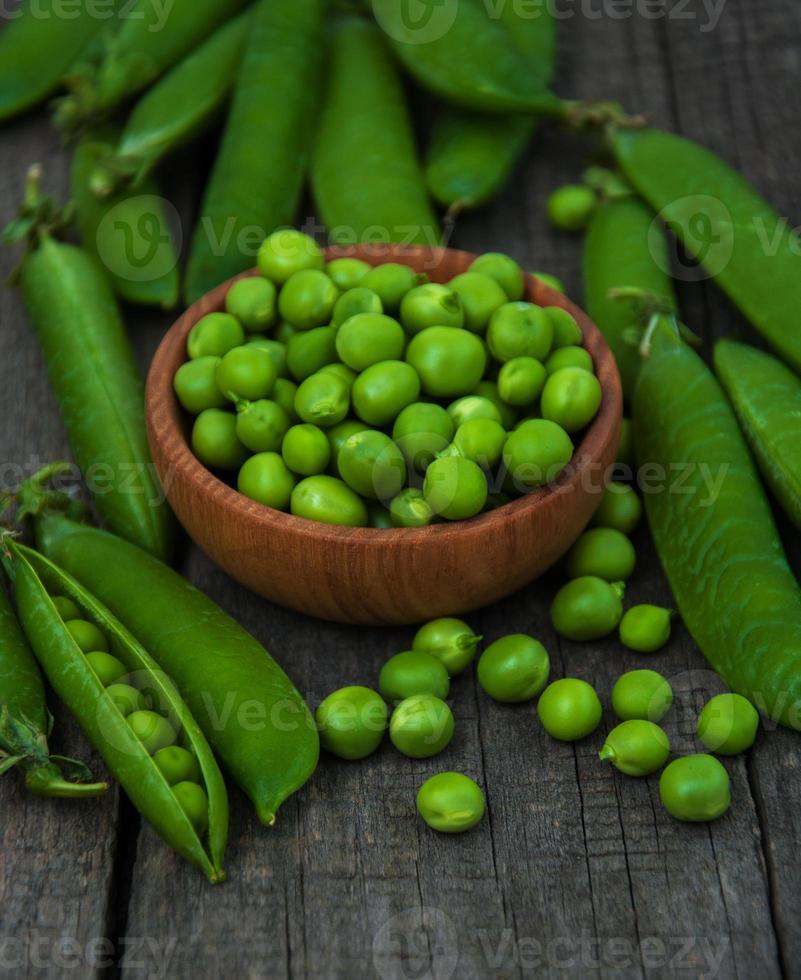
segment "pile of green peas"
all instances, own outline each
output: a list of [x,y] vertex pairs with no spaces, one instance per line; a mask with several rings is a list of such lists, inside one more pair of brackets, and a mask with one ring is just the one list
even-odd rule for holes
[[209,800],[203,787],[199,764],[195,756],[185,748],[177,744],[180,734],[169,719],[150,706],[146,694],[135,686],[125,665],[109,651],[109,640],[95,624],[81,617],[81,612],[76,604],[67,596],[53,596],[52,600],[67,629],[116,707],[123,716],[132,732],[142,744],[171,788],[179,804],[199,835],[205,834],[209,820]]
[[560,308],[542,308],[523,300],[524,276],[517,262],[496,252],[478,257],[468,271],[442,285],[405,266],[391,262],[374,267],[353,257],[326,261],[315,241],[300,232],[283,231],[266,238],[257,256],[261,276],[239,280],[227,293],[225,312],[208,314],[192,327],[187,340],[188,361],[177,370],[173,387],[182,406],[195,417],[190,441],[197,458],[209,468],[235,473],[239,492],[264,505],[308,519],[347,526],[414,527],[469,518],[555,480],[572,458],[575,438],[596,418],[603,395],[576,319]]

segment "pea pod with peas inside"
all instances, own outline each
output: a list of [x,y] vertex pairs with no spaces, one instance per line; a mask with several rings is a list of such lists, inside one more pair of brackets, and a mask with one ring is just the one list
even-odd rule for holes
[[[434,245],[439,243],[439,222],[429,202],[418,158],[402,85],[380,32],[364,19],[347,15],[333,21],[330,38],[328,85],[312,156],[311,175],[312,190],[322,221],[326,224],[331,240],[346,243],[364,240],[366,235],[379,233],[385,240]],[[343,161],[347,161],[347,176],[343,172]]]
[[51,201],[41,195],[39,168],[31,168],[25,201],[18,220],[5,231],[7,242],[27,237],[29,249],[21,264],[19,277],[24,303],[40,345],[75,459],[94,494],[98,511],[111,529],[165,559],[171,552],[173,522],[153,470],[146,438],[142,385],[116,300],[98,265],[86,251],[56,239],[62,218]]
[[[228,828],[228,803],[223,779],[207,741],[174,685],[139,642],[102,604],[75,580],[43,555],[6,539],[3,562],[13,582],[17,611],[24,631],[54,691],[78,720],[83,730],[138,809],[172,848],[203,870],[213,883],[225,879],[222,863]],[[56,595],[69,599],[80,611],[81,621],[108,644],[109,652],[136,685],[132,692],[147,692],[161,711],[136,710],[128,714],[105,685],[76,640],[76,630],[69,630],[52,599]],[[158,748],[167,746],[179,736],[198,766],[200,794],[189,794],[180,782],[173,788],[154,758]],[[137,714],[145,723],[160,719],[161,725],[144,732],[132,722]],[[198,797],[206,810],[198,810],[184,801]]]
[[[56,512],[43,512],[34,519],[40,550],[78,580],[112,611],[148,650],[155,661],[172,679],[227,770],[253,802],[262,823],[272,824],[280,804],[305,783],[316,768],[320,742],[307,705],[287,675],[258,642],[204,594],[151,555],[105,531],[82,525]],[[48,503],[35,483],[21,489],[19,500],[30,514]]]
[[[680,338],[676,324],[663,318],[652,328],[634,399],[634,421],[637,455],[642,464],[658,465],[666,480],[660,491],[645,494],[646,511],[656,547],[685,623],[712,667],[721,674],[732,690],[750,699],[764,714],[788,727],[801,729],[801,593],[788,564],[765,494],[732,410],[720,385],[702,360]],[[669,492],[675,480],[681,479],[681,492]],[[667,393],[679,391],[682,398],[667,397]]]
[[[188,262],[186,296],[192,302],[216,285],[255,264],[249,247],[254,231],[263,238],[276,228],[292,223],[299,204],[309,150],[309,134],[319,89],[321,60],[323,56],[323,0],[258,0],[251,15],[249,34],[222,139],[203,200]],[[265,112],[265,93],[269,93],[271,111]]]

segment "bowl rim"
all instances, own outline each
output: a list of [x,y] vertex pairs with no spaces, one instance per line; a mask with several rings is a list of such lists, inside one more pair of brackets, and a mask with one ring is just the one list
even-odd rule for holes
[[[581,308],[530,273],[525,273],[524,300],[542,306],[556,306],[571,312],[581,327],[584,345],[593,358],[602,393],[600,410],[574,450],[573,458],[553,482],[487,512],[463,521],[437,523],[421,528],[382,528],[341,526],[314,521],[271,508],[245,497],[206,467],[194,455],[185,434],[186,415],[175,394],[172,381],[175,371],[186,359],[186,338],[193,325],[204,315],[224,309],[225,294],[236,281],[262,274],[254,267],[220,284],[189,306],[165,333],[150,363],[145,390],[145,405],[148,436],[155,457],[154,443],[158,443],[163,458],[169,462],[166,482],[160,474],[168,498],[177,475],[203,495],[213,495],[219,503],[242,520],[323,543],[374,545],[402,541],[413,546],[433,542],[446,545],[453,536],[485,535],[494,531],[507,533],[510,522],[529,519],[534,511],[547,505],[552,498],[575,489],[603,448],[610,429],[619,429],[622,412],[622,388],[613,354],[599,330]],[[354,256],[374,265],[395,261],[410,266],[410,256],[422,261],[423,267],[434,268],[448,256],[471,262],[479,254],[440,246],[379,245],[330,246],[324,249],[325,260]]]

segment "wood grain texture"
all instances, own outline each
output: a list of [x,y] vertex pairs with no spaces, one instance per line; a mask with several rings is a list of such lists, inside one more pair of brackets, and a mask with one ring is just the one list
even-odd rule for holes
[[[801,740],[791,732],[765,732],[748,758],[727,761],[735,798],[729,816],[709,827],[678,826],[660,809],[656,779],[628,780],[595,762],[602,733],[577,746],[558,746],[542,735],[531,706],[506,707],[490,703],[467,674],[452,685],[458,735],[442,757],[422,762],[407,761],[386,746],[362,765],[324,758],[312,782],[287,806],[273,831],[258,827],[245,800],[232,792],[232,837],[226,886],[211,888],[135,821],[118,822],[115,810],[56,809],[25,797],[14,777],[0,781],[0,941],[41,931],[106,938],[113,945],[122,976],[344,978],[504,978],[765,978],[801,976],[801,918],[798,914]],[[577,15],[560,23],[563,46],[557,89],[567,95],[616,98],[725,154],[797,224],[801,141],[795,93],[801,57],[801,9],[795,0],[729,0],[715,29],[701,32],[701,3],[684,8],[697,17],[610,16],[611,5],[558,4]],[[411,630],[360,628],[316,621],[271,604],[232,582],[194,547],[186,547],[181,570],[251,630],[285,666],[313,705],[345,682],[375,684],[382,661],[410,644]],[[558,642],[548,623],[548,604],[561,580],[557,572],[469,618],[490,639],[518,629],[539,636],[553,655],[554,670],[595,682],[606,705],[612,683],[622,670],[645,665],[666,673],[680,693],[668,727],[675,749],[690,750],[697,703],[716,681],[681,626],[665,652],[644,659],[625,651],[613,640],[591,646]],[[473,251],[504,247],[526,265],[560,275],[578,298],[580,242],[545,227],[544,197],[598,155],[597,143],[543,130],[507,193],[488,210],[462,218],[449,244]],[[15,294],[0,289],[2,462],[64,453],[63,434]],[[443,768],[463,768],[486,788],[489,816],[475,831],[456,840],[429,831],[414,815],[414,792],[426,776]],[[28,162],[43,155],[58,187],[65,159],[40,120],[30,119],[0,131],[0,215],[10,214]],[[710,283],[686,280],[680,284],[685,319],[708,343],[721,334],[755,336]],[[644,531],[637,532],[638,569],[630,584],[629,601],[672,601]],[[144,365],[168,322],[137,315],[132,331]],[[0,964],[2,977],[63,977],[66,971],[27,960],[17,969]],[[189,201],[193,190],[186,174],[205,165],[194,149],[181,163],[172,184]],[[59,724],[62,751],[87,756],[77,731]],[[782,525],[797,571],[801,571],[801,536]],[[74,873],[88,843],[93,850],[88,881]],[[581,16],[582,7],[607,14]],[[56,907],[49,895],[68,896]]]

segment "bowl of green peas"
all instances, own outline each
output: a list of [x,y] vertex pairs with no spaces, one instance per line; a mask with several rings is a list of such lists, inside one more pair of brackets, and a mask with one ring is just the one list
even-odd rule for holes
[[259,252],[257,268],[216,288],[188,309],[166,334],[152,362],[145,395],[149,437],[156,468],[175,513],[195,542],[232,577],[275,602],[321,618],[358,623],[411,623],[481,607],[519,589],[555,563],[578,537],[599,503],[618,445],[622,405],[620,382],[611,352],[589,318],[567,298],[499,252],[477,255],[451,249],[393,245],[321,248],[302,232],[286,229],[267,237]]

